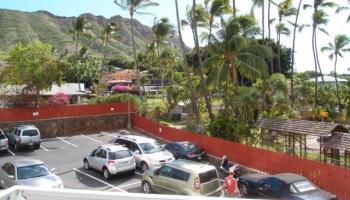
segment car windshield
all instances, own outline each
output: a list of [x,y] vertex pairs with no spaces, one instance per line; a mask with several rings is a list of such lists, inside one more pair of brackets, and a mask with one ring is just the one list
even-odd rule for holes
[[23,179],[27,179],[39,177],[46,176],[50,174],[50,172],[46,165],[42,164],[37,164],[39,165],[35,165],[19,167],[17,169],[17,179],[21,180]]
[[186,151],[192,151],[197,149],[197,146],[192,143],[188,142],[189,143],[183,143],[182,145]]
[[152,142],[150,143],[140,143],[140,147],[141,147],[144,153],[149,154],[158,152],[163,151],[164,151],[164,148],[159,144],[161,143],[156,142]]
[[24,130],[22,134],[22,136],[37,136],[38,135],[38,131],[34,129],[30,130]]
[[0,140],[3,139],[5,139],[6,138],[4,134],[3,134],[1,130],[0,131]]
[[122,151],[113,152],[109,152],[109,159],[111,160],[115,160],[124,158],[131,157],[132,155],[130,151],[128,150],[120,150]]
[[290,188],[291,192],[296,193],[301,193],[315,190],[317,189],[313,184],[306,180],[304,181],[300,181],[292,184]]

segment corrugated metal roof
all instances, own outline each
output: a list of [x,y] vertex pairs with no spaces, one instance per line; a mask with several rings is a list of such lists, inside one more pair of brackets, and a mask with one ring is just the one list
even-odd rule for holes
[[335,149],[344,150],[350,151],[350,134],[348,133],[337,133],[332,136],[326,139],[322,145],[323,146],[327,148],[331,148]]
[[323,136],[331,136],[332,133],[339,132],[348,132],[342,125],[338,124],[334,124],[326,122],[320,122],[304,120],[287,119],[277,118],[262,118],[255,123],[254,126],[258,128],[262,128],[267,129],[278,132],[282,132],[300,134],[304,135]]

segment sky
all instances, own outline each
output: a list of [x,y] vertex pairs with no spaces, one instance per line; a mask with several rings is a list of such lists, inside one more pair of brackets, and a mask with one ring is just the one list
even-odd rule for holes
[[[112,0],[0,0],[0,8],[11,9],[26,11],[46,10],[56,15],[63,16],[78,16],[83,13],[91,13],[95,15],[101,15],[109,18],[115,15],[120,15],[128,18],[128,12],[124,11],[114,4]],[[313,58],[311,42],[312,31],[309,27],[297,35],[296,50],[296,71],[300,72],[308,70],[314,70]],[[350,24],[346,24],[346,20],[350,12],[349,10],[336,16],[334,9],[327,10],[330,20],[325,28],[329,32],[329,36],[321,32],[318,33],[318,44],[319,48],[327,45],[334,40],[335,35],[340,34],[346,34],[350,36]],[[176,15],[174,0],[154,0],[161,5],[143,11],[155,14],[153,15],[136,15],[135,18],[145,25],[152,26],[154,16],[160,17],[168,17],[173,25],[177,26]],[[337,73],[350,73],[350,53],[344,54],[343,58],[339,58]],[[329,60],[328,53],[320,53],[320,62],[324,73],[333,72],[334,62]],[[237,6],[240,14],[249,14],[252,3],[248,0],[237,0]],[[301,24],[311,24],[311,20],[312,10],[302,10],[299,22]],[[185,28],[183,31],[184,42],[189,46],[193,47],[193,40],[191,32],[189,28]],[[185,19],[185,7],[193,2],[190,0],[178,0],[180,11],[180,18]],[[288,47],[292,47],[292,37],[282,36],[282,44]],[[338,5],[347,5],[347,0],[334,0]],[[272,8],[272,18],[277,17],[277,7]],[[260,24],[261,10],[256,9],[256,16]],[[274,26],[272,26],[273,37],[276,38]],[[312,0],[304,0],[305,3],[312,3]],[[197,0],[198,4],[204,0]],[[293,17],[287,20],[294,21]],[[294,0],[294,5],[299,2]]]

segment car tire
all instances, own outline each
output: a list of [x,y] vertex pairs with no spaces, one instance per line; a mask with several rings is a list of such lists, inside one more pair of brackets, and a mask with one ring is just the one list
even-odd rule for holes
[[34,150],[40,149],[40,144],[38,145],[36,145],[34,149],[36,149]]
[[152,187],[151,186],[149,182],[145,181],[143,181],[142,184],[142,189],[144,192],[144,193],[148,194],[153,193]]
[[238,185],[239,191],[242,197],[247,197],[248,195],[248,185],[244,183],[242,183]]
[[140,167],[142,172],[144,173],[145,171],[149,169],[149,167],[146,162],[141,162],[141,163]]
[[111,175],[107,168],[105,166],[102,171],[103,176],[106,180],[110,179]]
[[129,172],[128,171],[128,175],[134,175],[136,171],[137,170],[133,170]]
[[89,170],[90,168],[88,161],[85,159],[83,162],[84,168],[85,170]]

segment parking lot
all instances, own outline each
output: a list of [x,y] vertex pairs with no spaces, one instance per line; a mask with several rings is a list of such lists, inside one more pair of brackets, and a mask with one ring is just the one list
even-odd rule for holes
[[4,152],[0,154],[0,164],[10,159],[31,158],[42,160],[52,168],[56,169],[57,173],[63,181],[65,188],[72,189],[78,189],[102,191],[127,192],[136,193],[142,193],[141,184],[140,179],[142,175],[139,171],[132,175],[117,175],[109,180],[105,180],[100,172],[92,170],[85,170],[83,167],[83,157],[88,154],[95,148],[102,144],[112,143],[118,135],[127,134],[137,134],[144,135],[140,132],[135,130],[126,131],[128,130],[122,130],[117,132],[102,132],[90,135],[80,135],[69,137],[59,137],[48,139],[44,139],[41,144],[41,148],[35,151],[27,150],[21,150],[17,152],[10,148],[8,152]]

